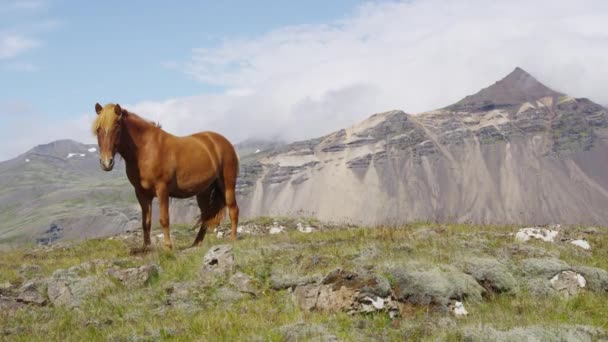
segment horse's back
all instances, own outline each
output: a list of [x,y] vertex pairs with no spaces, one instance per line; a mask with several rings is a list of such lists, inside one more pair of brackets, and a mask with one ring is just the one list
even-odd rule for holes
[[190,135],[203,144],[204,144],[206,148],[213,148],[219,160],[224,167],[233,167],[238,171],[239,163],[238,156],[234,147],[230,141],[222,135],[216,132],[210,131],[206,131]]

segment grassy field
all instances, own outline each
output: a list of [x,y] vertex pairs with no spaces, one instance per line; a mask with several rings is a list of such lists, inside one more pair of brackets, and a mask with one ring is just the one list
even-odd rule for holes
[[[539,241],[515,242],[512,234],[517,231],[516,227],[456,225],[414,224],[400,227],[352,228],[324,230],[306,234],[290,229],[282,234],[259,236],[243,235],[233,246],[237,269],[253,278],[260,295],[227,300],[221,293],[226,283],[220,280],[211,287],[191,289],[186,305],[167,305],[170,296],[166,289],[175,284],[199,282],[202,258],[210,246],[229,242],[208,234],[203,246],[195,250],[184,250],[195,236],[187,227],[173,227],[177,248],[174,252],[158,249],[141,256],[130,256],[131,249],[140,245],[141,237],[134,237],[92,240],[50,249],[24,248],[0,253],[0,284],[10,282],[15,289],[29,277],[50,277],[56,269],[64,269],[96,259],[111,260],[124,267],[156,263],[163,271],[144,286],[133,289],[116,282],[96,296],[86,300],[77,308],[29,306],[11,313],[0,313],[0,338],[10,340],[123,340],[127,341],[148,340],[267,341],[336,339],[349,341],[372,340],[477,340],[494,339],[483,333],[484,329],[503,331],[528,328],[552,330],[569,326],[583,325],[590,329],[608,329],[608,292],[586,290],[568,299],[555,294],[539,295],[527,287],[527,274],[521,270],[521,262],[529,258],[556,258],[572,266],[587,266],[608,270],[608,234],[602,229],[585,236],[593,248],[589,252],[567,243],[550,243]],[[322,276],[337,268],[352,270],[371,270],[395,283],[390,269],[395,266],[415,262],[421,265],[461,268],[462,261],[470,257],[493,258],[506,265],[517,281],[516,289],[507,293],[486,293],[482,301],[465,301],[468,317],[456,317],[447,311],[427,306],[402,305],[400,318],[392,319],[385,313],[350,315],[340,312],[305,312],[294,304],[288,291],[275,291],[269,286],[272,275]],[[84,274],[107,278],[106,271],[93,269]],[[569,228],[564,234],[574,236],[582,234],[582,228]],[[29,265],[36,265],[34,274],[24,275]],[[262,218],[255,222],[267,224],[275,219]],[[277,219],[287,226],[295,222]]]

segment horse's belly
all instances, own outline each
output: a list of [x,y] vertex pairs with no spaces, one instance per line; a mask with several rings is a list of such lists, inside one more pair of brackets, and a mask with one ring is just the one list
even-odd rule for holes
[[204,180],[199,179],[181,180],[176,181],[176,186],[171,188],[170,194],[172,197],[181,198],[186,198],[194,196],[200,193],[209,187],[214,180],[215,182],[215,178],[204,179]]

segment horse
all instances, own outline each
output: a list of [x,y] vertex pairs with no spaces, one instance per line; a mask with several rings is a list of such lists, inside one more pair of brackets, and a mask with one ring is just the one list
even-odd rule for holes
[[124,109],[118,104],[107,104],[103,107],[97,102],[94,107],[97,115],[92,127],[93,134],[97,136],[101,170],[112,171],[117,152],[125,162],[127,176],[133,187],[142,211],[142,225],[144,234],[144,250],[150,246],[152,200],[157,197],[159,201],[160,221],[163,231],[165,248],[172,249],[173,245],[170,237],[169,198],[187,198],[195,196],[200,210],[200,217],[197,223],[201,226],[191,247],[199,246],[204,238],[208,227],[215,227],[223,220],[227,206],[231,223],[231,239],[236,240],[239,211],[235,195],[236,182],[239,171],[239,160],[234,147],[226,138],[217,133],[209,131],[196,133],[188,136],[178,137],[163,130],[160,126]]

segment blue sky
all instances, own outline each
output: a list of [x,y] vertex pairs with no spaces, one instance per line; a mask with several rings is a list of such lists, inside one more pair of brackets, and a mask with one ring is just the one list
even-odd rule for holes
[[167,66],[167,62],[185,59],[190,55],[192,48],[214,46],[227,39],[252,37],[277,27],[325,22],[347,15],[360,1],[349,0],[333,1],[316,0],[301,2],[271,1],[125,1],[75,1],[65,0],[29,1],[3,1],[4,11],[0,12],[0,30],[20,33],[37,41],[37,45],[12,58],[1,59],[0,102],[28,103],[28,110],[42,112],[56,119],[92,110],[95,101],[136,103],[142,101],[220,91],[225,87],[200,82]]
[[89,127],[94,117],[94,103],[117,102],[132,111],[159,123],[170,133],[183,135],[205,130],[216,130],[235,142],[250,138],[296,140],[316,137],[349,126],[377,112],[400,109],[413,114],[444,107],[495,82],[519,66],[556,90],[608,105],[608,0],[488,0],[258,1],[150,1],[0,0],[0,160],[15,157],[36,145],[65,138],[94,143]]

